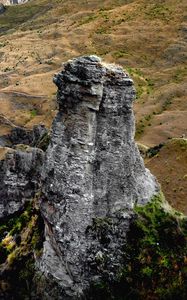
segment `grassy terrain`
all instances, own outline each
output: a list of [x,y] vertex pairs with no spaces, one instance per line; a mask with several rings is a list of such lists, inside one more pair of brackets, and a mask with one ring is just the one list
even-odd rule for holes
[[151,158],[146,159],[146,165],[152,172],[156,176],[162,187],[162,189],[167,199],[169,200],[173,207],[176,207],[187,215],[186,194],[187,196],[187,139],[178,138],[180,139],[172,139],[167,142],[158,152],[158,153]]
[[[94,53],[101,56],[106,61],[120,64],[128,71],[135,81],[137,96],[134,106],[137,125],[136,139],[141,143],[151,147],[167,141],[170,138],[177,138],[187,135],[187,104],[186,100],[187,74],[186,62],[187,56],[186,34],[187,30],[187,19],[186,15],[187,7],[186,0],[167,0],[163,1],[143,0],[107,0],[103,1],[95,0],[82,0],[78,1],[60,0],[49,1],[45,0],[32,0],[24,5],[7,7],[6,12],[0,16],[0,57],[1,61],[0,76],[0,92],[1,116],[0,136],[10,131],[12,124],[30,127],[41,122],[49,126],[55,114],[55,100],[56,88],[52,82],[52,76],[62,68],[61,64],[71,58],[80,55]],[[158,170],[156,174],[162,183],[164,180],[166,156],[162,161],[156,160]],[[181,172],[184,159],[178,160],[176,175],[181,178],[183,176]],[[4,117],[12,122],[7,124]],[[176,193],[172,191],[172,200]],[[173,182],[173,190],[177,183]],[[175,164],[171,159],[170,165]],[[167,176],[172,176],[171,171]],[[154,173],[154,167],[150,166]]]

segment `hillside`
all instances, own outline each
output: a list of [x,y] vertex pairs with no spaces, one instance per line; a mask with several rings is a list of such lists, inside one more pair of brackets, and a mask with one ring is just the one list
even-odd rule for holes
[[[14,125],[31,128],[34,124],[45,123],[49,128],[56,109],[54,100],[56,89],[52,82],[52,75],[61,69],[61,63],[73,57],[85,54],[95,53],[108,62],[121,64],[134,79],[137,91],[137,98],[134,106],[137,125],[136,140],[150,147],[165,142],[170,138],[187,137],[187,104],[186,100],[187,74],[186,62],[187,56],[187,4],[185,0],[177,1],[172,0],[158,1],[137,0],[133,1],[117,0],[107,0],[103,1],[95,0],[81,1],[56,0],[52,1],[40,0],[34,0],[22,5],[7,7],[6,12],[0,16],[0,57],[1,61],[0,80],[0,101],[1,105],[0,120],[1,124],[0,135],[6,135]],[[166,156],[163,156],[163,160],[155,159],[149,164],[150,169],[159,177],[160,182],[164,182]],[[187,173],[187,169],[181,171],[184,166],[184,159],[177,160],[176,176],[180,177]],[[174,197],[175,193],[168,184],[164,188],[169,197]],[[175,149],[171,149],[171,165],[175,156]],[[173,190],[178,181],[172,180]],[[172,174],[168,172],[168,181]],[[156,168],[153,162],[157,163]]]
[[172,139],[167,142],[160,150],[156,155],[151,158],[146,158],[146,165],[156,176],[158,180],[162,186],[162,188],[167,200],[168,198],[173,207],[177,207],[181,211],[183,211],[187,216],[187,207],[186,203],[187,187],[187,139],[178,138],[176,139]]

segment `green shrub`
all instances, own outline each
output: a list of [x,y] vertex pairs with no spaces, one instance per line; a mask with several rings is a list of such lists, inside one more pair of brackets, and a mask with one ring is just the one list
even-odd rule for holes
[[[124,244],[123,251],[123,261],[121,269],[117,275],[117,278],[109,283],[103,278],[94,283],[91,288],[91,293],[94,297],[89,295],[90,299],[120,300],[149,299],[174,300],[178,299],[183,300],[187,298],[187,288],[186,284],[187,276],[187,218],[180,213],[172,210],[166,203],[162,194],[155,195],[151,202],[144,206],[135,206],[135,212],[136,214],[127,234],[127,239]],[[104,224],[104,227],[109,226],[108,222],[99,222],[99,227]]]

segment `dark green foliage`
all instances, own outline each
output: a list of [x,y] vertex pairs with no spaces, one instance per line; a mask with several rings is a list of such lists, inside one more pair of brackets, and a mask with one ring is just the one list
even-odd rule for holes
[[100,279],[100,281],[92,283],[90,287],[88,295],[86,295],[86,299],[91,299],[89,300],[95,299],[93,300],[98,300],[102,299],[103,300],[112,299],[111,296],[111,294],[109,286],[104,280],[102,282]]
[[[123,262],[121,268],[114,278],[110,279],[108,274],[103,273],[92,284],[85,298],[91,300],[137,300],[141,299],[182,300],[187,298],[187,217],[182,216],[182,214],[169,209],[163,199],[162,194],[154,197],[150,203],[145,206],[139,206],[135,207],[135,214],[132,221],[127,235],[127,239],[124,243],[121,249],[123,253]],[[5,247],[1,242],[0,246],[0,264],[8,260],[9,266],[6,272],[5,278],[9,285],[8,295],[14,295],[15,299],[28,299],[34,289],[33,282],[35,271],[33,254],[39,255],[42,248],[43,240],[42,242],[43,222],[32,204],[28,204],[27,208],[19,215],[8,220],[5,224],[1,224],[0,229],[1,239],[4,239],[7,231],[13,236],[19,235],[22,236],[23,232],[28,230],[28,233],[22,237],[18,244],[12,248]],[[88,231],[94,232],[95,236],[104,247],[111,243],[107,239],[108,233],[112,232],[114,225],[113,220],[109,218],[94,218],[92,227],[88,228]],[[98,257],[97,265],[101,266],[102,264]]]
[[35,146],[43,150],[44,151],[46,151],[50,142],[50,135],[47,131],[47,133],[45,133],[37,143]]
[[155,146],[148,149],[146,154],[148,158],[149,157],[152,157],[156,155],[158,152],[159,154],[160,149],[164,146],[164,143],[160,143],[160,144]]
[[6,261],[6,260],[8,256],[8,251],[5,247],[4,248],[0,242],[0,264],[1,264]]
[[[43,235],[44,227],[43,220],[40,215],[38,210],[35,207],[33,202],[29,202],[21,213],[14,215],[7,219],[1,220],[0,231],[1,238],[0,243],[0,270],[3,270],[0,275],[0,299],[30,299],[31,292],[33,288],[33,280],[35,273],[35,262],[34,255],[40,255],[43,247]],[[5,282],[7,287],[4,291],[1,292],[1,282]]]
[[38,110],[34,109],[30,111],[31,117],[33,117],[37,116],[37,111]]
[[124,282],[129,282],[129,290],[133,290],[136,289],[139,299],[186,299],[187,295],[187,287],[186,283],[187,277],[187,267],[186,263],[187,255],[187,237],[185,225],[187,223],[187,219],[183,218],[176,213],[167,211],[162,206],[161,200],[159,196],[154,198],[152,202],[144,207],[136,207],[136,211],[137,215],[135,221],[131,224],[127,239],[127,246],[124,252],[125,264],[126,267],[122,270],[121,279],[121,285]]
[[152,202],[144,206],[137,206],[135,209],[135,216],[130,226],[125,245],[122,250],[124,254],[124,259],[121,271],[117,274],[116,279],[109,283],[107,279],[103,278],[98,280],[98,283],[94,283],[91,287],[91,291],[87,299],[106,300],[112,299],[119,300],[151,299],[166,300],[179,300],[187,299],[187,219],[179,213],[174,211],[170,210],[164,208],[165,204],[162,195],[158,195],[153,198]]
[[32,205],[32,203],[27,203],[25,209],[21,213],[17,214],[14,215],[7,218],[1,219],[0,224],[0,242],[5,237],[6,233],[9,233],[9,235],[13,235],[17,233],[20,233],[21,231],[26,225],[30,219],[32,215],[33,210]]

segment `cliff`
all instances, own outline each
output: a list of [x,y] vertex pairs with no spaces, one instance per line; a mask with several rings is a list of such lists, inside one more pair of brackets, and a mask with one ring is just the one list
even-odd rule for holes
[[[50,274],[61,286],[62,294],[74,297],[80,297],[92,281],[97,281],[103,276],[104,272],[115,278],[120,269],[122,258],[122,241],[125,237],[133,214],[133,207],[138,204],[144,205],[150,201],[153,195],[159,192],[159,187],[155,179],[145,167],[134,140],[134,117],[132,109],[132,104],[135,94],[133,82],[121,67],[105,64],[96,56],[85,56],[68,62],[64,67],[63,71],[54,77],[54,81],[58,88],[57,101],[59,105],[59,111],[53,123],[52,129],[51,142],[47,151],[42,175],[43,179],[43,194],[40,207],[45,223],[46,242],[44,244],[44,253],[39,267],[46,275]],[[91,228],[97,222],[104,222],[106,218],[115,228],[110,234],[106,232],[106,244],[95,238]],[[102,272],[97,268],[95,262],[96,258],[106,260],[105,266]]]
[[[156,179],[145,167],[134,139],[135,126],[132,106],[135,95],[133,82],[121,67],[104,63],[97,56],[84,56],[67,62],[61,72],[53,77],[58,88],[57,99],[59,110],[53,122],[50,141],[48,133],[43,127],[36,128],[29,132],[17,129],[10,134],[12,148],[0,147],[0,203],[1,207],[0,224],[0,299],[17,299],[67,300],[71,299],[104,300],[115,299],[186,299],[187,293],[186,281],[187,277],[187,218],[170,207],[164,198]],[[17,139],[36,146],[15,145]],[[45,154],[38,146],[47,150]]]

